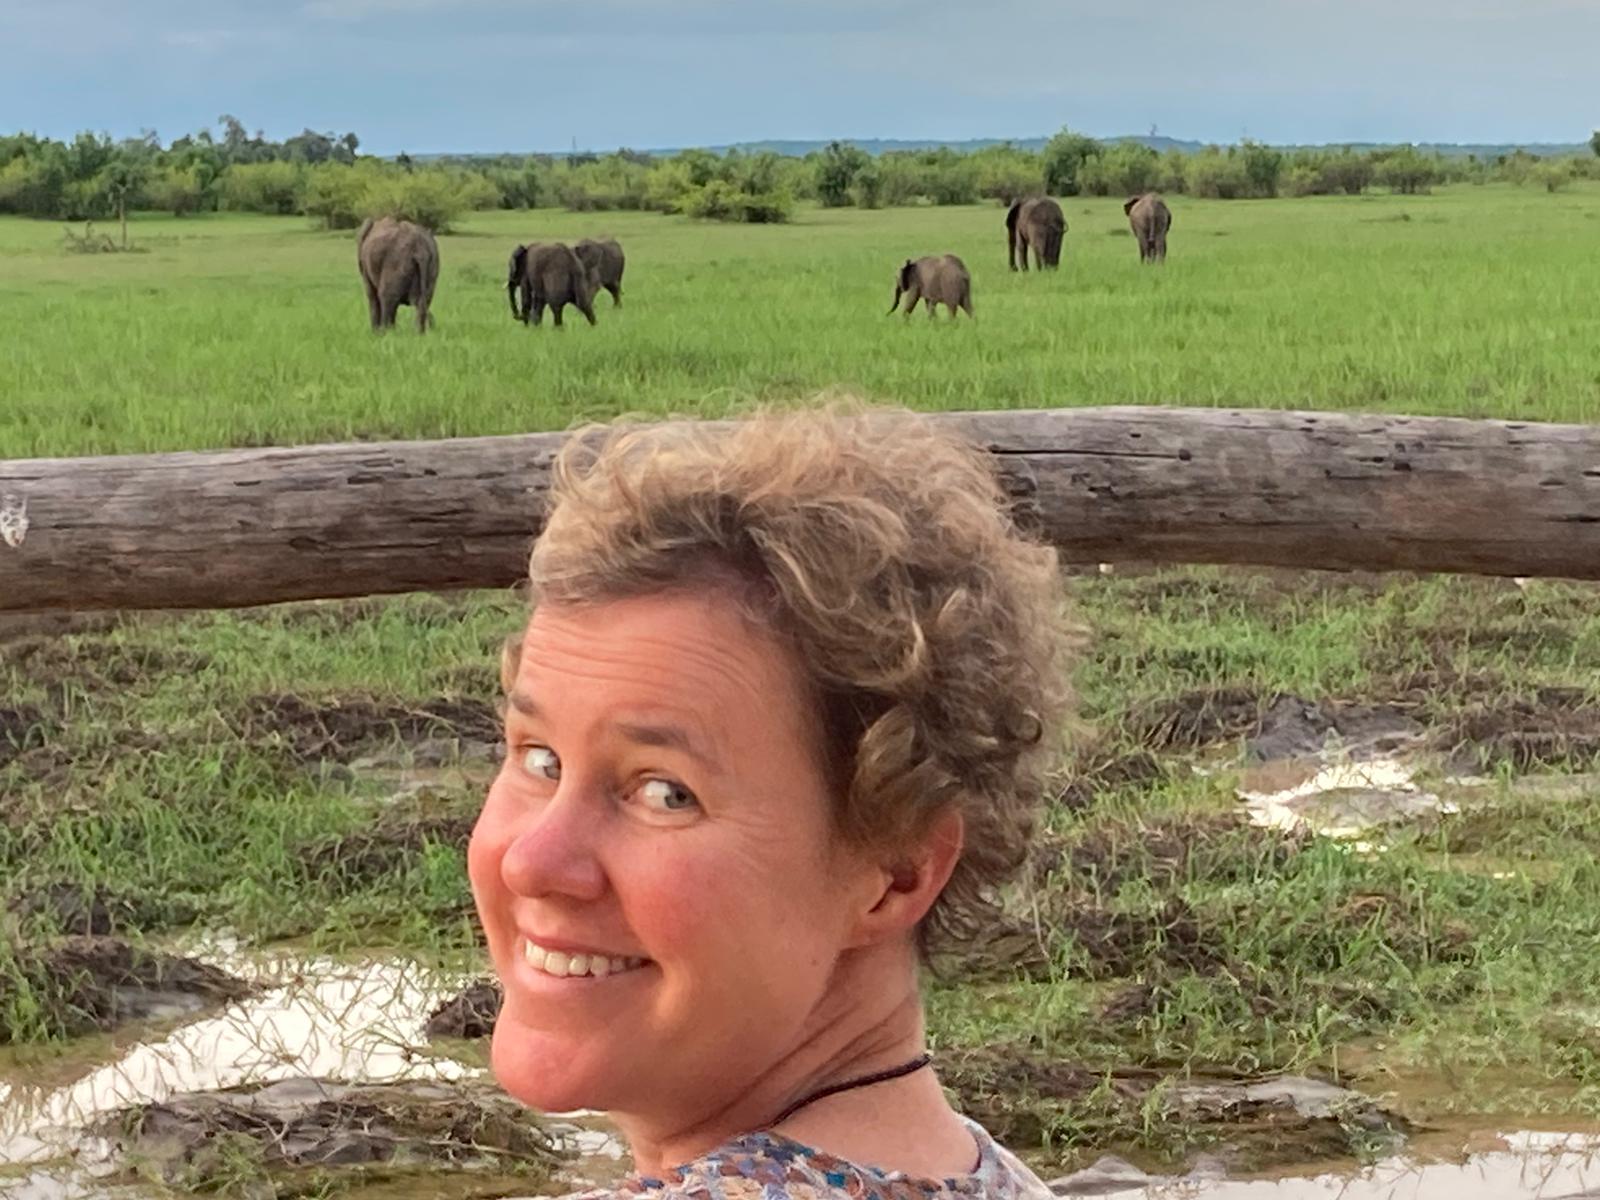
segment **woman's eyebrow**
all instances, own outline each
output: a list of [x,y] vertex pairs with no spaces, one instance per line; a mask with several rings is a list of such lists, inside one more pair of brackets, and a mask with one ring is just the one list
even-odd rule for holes
[[[707,769],[715,770],[719,767],[716,758],[683,726],[668,722],[626,720],[616,722],[614,727],[621,736],[637,745],[676,750],[696,760]],[[532,696],[520,690],[514,690],[506,695],[507,706],[536,721],[544,717],[544,710]]]
[[696,760],[707,769],[717,769],[717,764],[713,756],[702,748],[688,730],[678,725],[628,721],[616,723],[616,730],[625,738],[640,745],[677,750]]

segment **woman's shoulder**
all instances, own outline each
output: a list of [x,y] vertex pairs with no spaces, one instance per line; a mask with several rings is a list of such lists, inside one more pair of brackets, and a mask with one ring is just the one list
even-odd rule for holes
[[635,1175],[610,1188],[578,1193],[563,1200],[839,1200],[840,1196],[855,1200],[1049,1200],[1051,1193],[1037,1176],[979,1126],[969,1121],[980,1153],[972,1173],[947,1179],[925,1179],[856,1164],[772,1133],[746,1134],[705,1156],[658,1176]]

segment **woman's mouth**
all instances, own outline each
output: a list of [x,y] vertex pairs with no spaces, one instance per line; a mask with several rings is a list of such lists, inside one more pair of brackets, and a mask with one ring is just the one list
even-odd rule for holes
[[635,956],[611,956],[594,953],[571,953],[545,948],[530,940],[524,938],[522,947],[524,960],[537,972],[556,978],[577,978],[586,977],[599,979],[639,969],[648,960]]

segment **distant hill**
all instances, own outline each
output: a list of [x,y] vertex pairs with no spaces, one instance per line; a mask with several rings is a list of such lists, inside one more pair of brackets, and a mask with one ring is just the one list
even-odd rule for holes
[[[961,140],[915,139],[835,139],[855,145],[875,156],[891,151],[919,151],[946,148],[965,153],[1004,143],[1029,151],[1040,151],[1049,139],[1044,136],[1008,139],[984,138]],[[1456,158],[1474,155],[1482,159],[1493,159],[1520,149],[1538,157],[1590,153],[1588,142],[1566,143],[1493,144],[1417,143],[1418,150]],[[825,147],[830,140],[793,140],[775,139],[704,147],[720,154],[734,149],[744,153],[772,152],[786,157],[801,157]],[[1196,153],[1211,143],[1160,136],[1121,135],[1097,139],[1104,143],[1131,142],[1146,145],[1162,153],[1173,148],[1184,153]],[[1357,151],[1368,151],[1397,143],[1333,143],[1278,146],[1286,150],[1341,148],[1347,144]],[[461,160],[499,157],[495,155],[412,154],[417,161],[447,158]],[[645,149],[650,155],[669,156],[691,147]],[[566,152],[549,152],[548,157],[563,158],[572,156]]]

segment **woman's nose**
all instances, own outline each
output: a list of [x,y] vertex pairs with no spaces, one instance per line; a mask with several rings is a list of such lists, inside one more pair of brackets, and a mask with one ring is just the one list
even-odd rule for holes
[[565,780],[548,802],[536,810],[529,810],[514,826],[499,868],[505,886],[516,895],[531,898],[565,897],[585,901],[598,899],[605,892],[605,876],[598,856],[603,808],[587,802],[574,781]]

